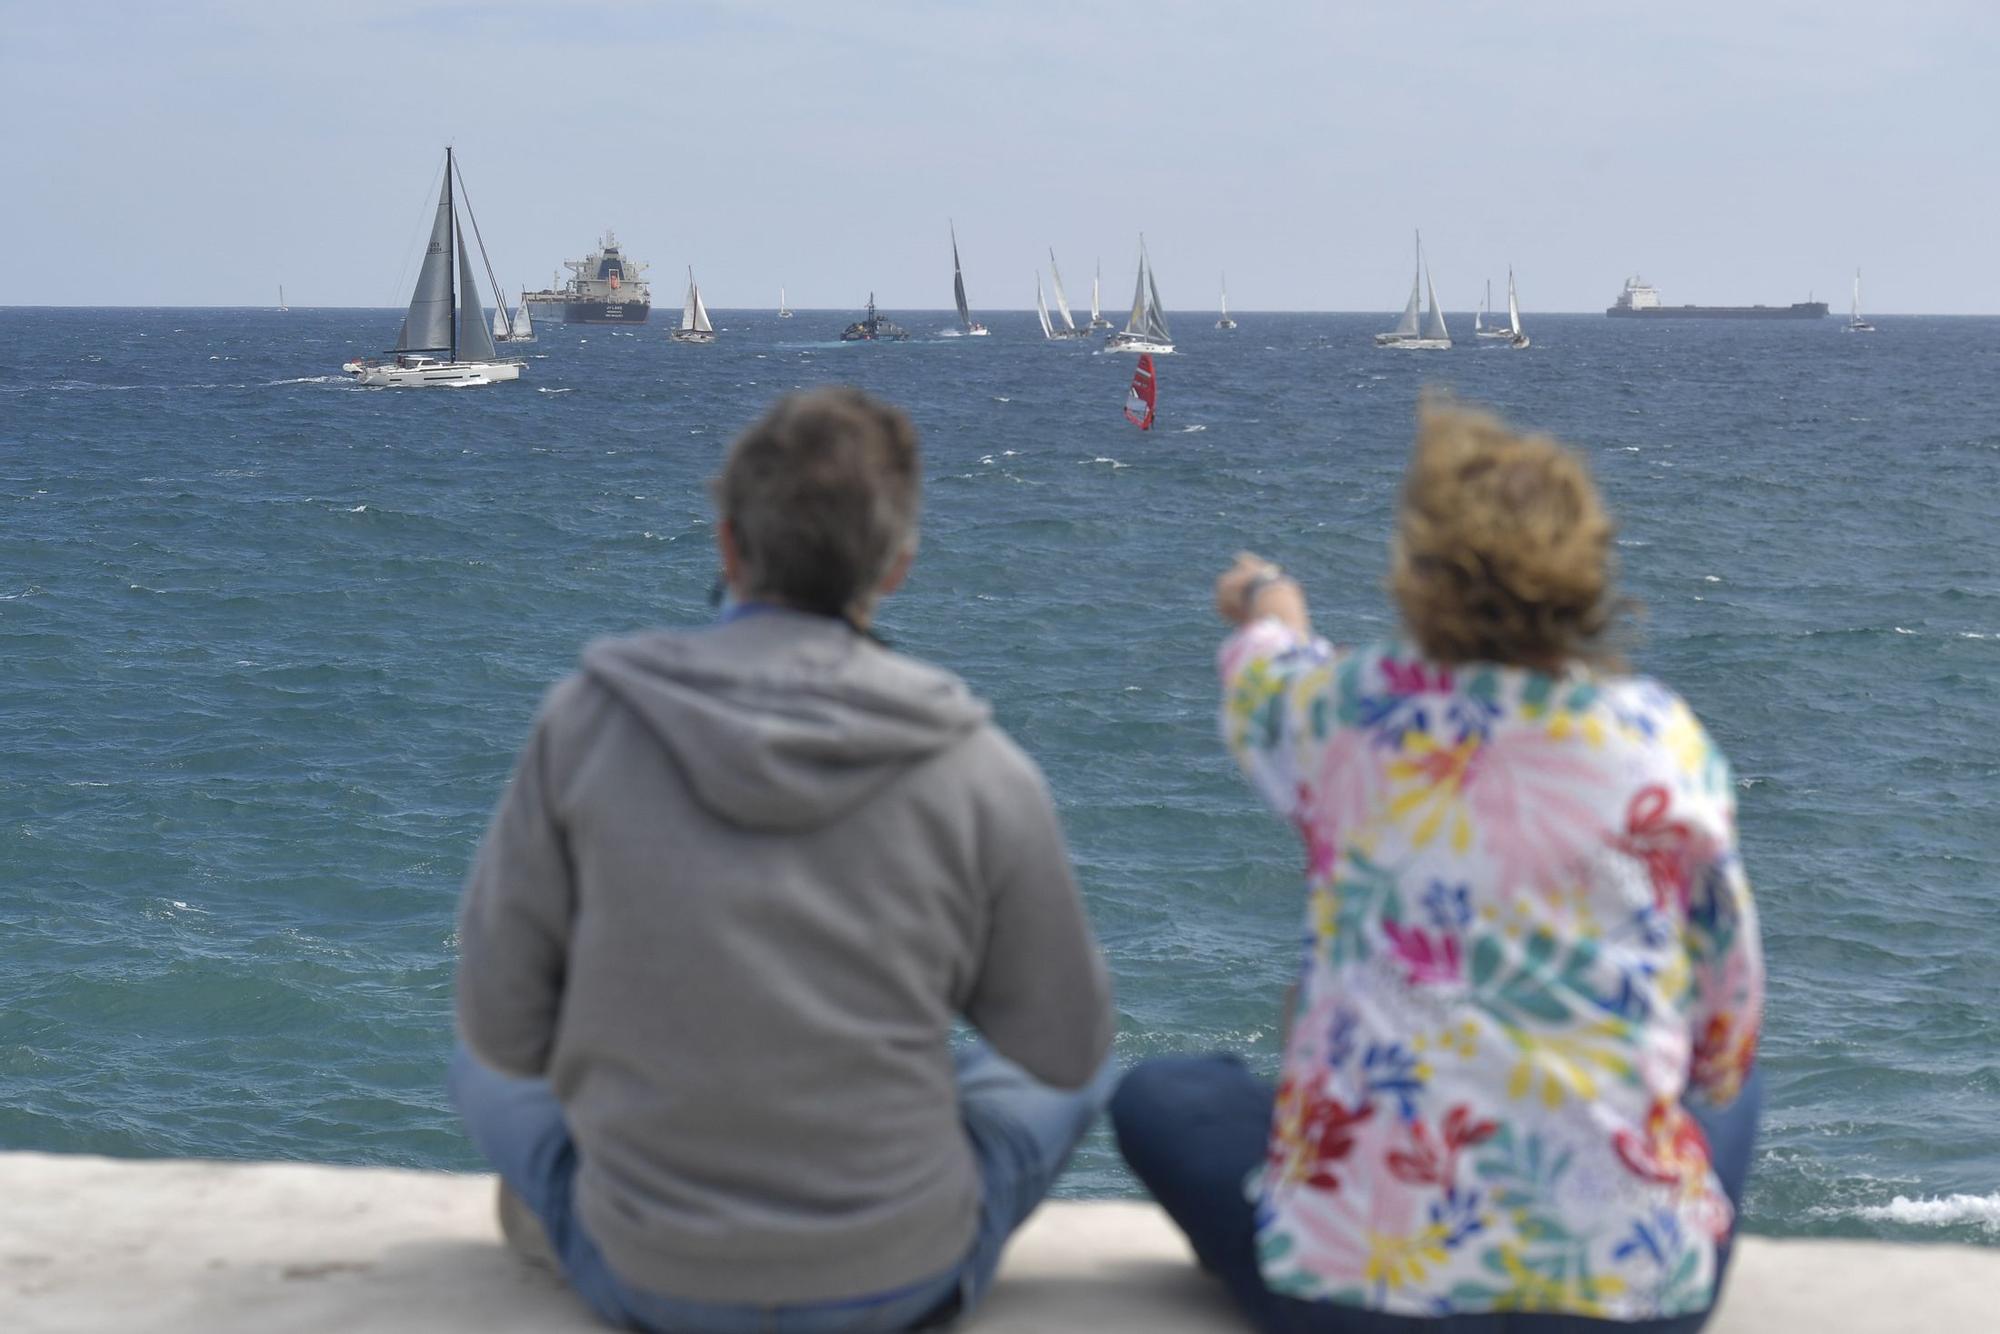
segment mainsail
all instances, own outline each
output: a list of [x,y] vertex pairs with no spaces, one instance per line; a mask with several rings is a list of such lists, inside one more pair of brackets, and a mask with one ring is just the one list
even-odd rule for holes
[[496,342],[510,339],[511,337],[504,291],[496,292],[496,306],[493,312],[491,331],[492,336]]
[[955,237],[955,224],[951,229],[952,248],[954,268],[954,290],[955,302],[960,323],[962,328],[969,330],[972,325]]
[[1153,360],[1150,354],[1141,354],[1128,393],[1124,411],[1127,419],[1141,430],[1150,430],[1154,420],[1157,390]]
[[1091,294],[1091,317],[1093,326],[1097,326],[1102,319],[1100,305],[1099,289],[1101,281],[1101,260],[1093,279]]
[[401,352],[424,352],[447,351],[454,345],[451,335],[452,312],[451,265],[454,234],[451,173],[448,162],[433,228],[410,304],[394,350]]
[[1521,335],[1522,331],[1514,277],[1510,267],[1508,282],[1508,308],[1509,322],[1511,333],[1517,337]]
[[1039,273],[1037,273],[1037,296],[1036,307],[1039,320],[1045,339],[1053,339],[1055,335],[1048,310]]
[[1054,295],[1064,328],[1073,331],[1076,327],[1067,301],[1052,247],[1050,251],[1052,282]]
[[1421,307],[1421,273],[1413,278],[1412,292],[1401,316],[1392,330],[1392,335],[1399,337],[1416,337],[1419,330],[1419,314]]
[[689,272],[689,286],[685,299],[680,328],[684,331],[713,332],[713,328],[690,267]]

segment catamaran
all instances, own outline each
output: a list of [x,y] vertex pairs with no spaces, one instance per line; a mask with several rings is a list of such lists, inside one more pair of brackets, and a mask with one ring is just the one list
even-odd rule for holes
[[[1394,330],[1375,335],[1375,344],[1414,350],[1447,350],[1453,345],[1423,260],[1420,232],[1416,241],[1416,272],[1410,298]],[[1420,297],[1428,291],[1428,308],[1419,324]]]
[[670,333],[670,340],[689,344],[713,344],[717,339],[690,266],[688,270],[689,282],[679,327]]
[[1475,313],[1473,329],[1475,338],[1481,340],[1506,340],[1513,337],[1509,329],[1496,326],[1489,327],[1484,322],[1484,316],[1492,312],[1491,283],[1489,278],[1486,283],[1486,289],[1483,304]]
[[1139,263],[1132,309],[1125,328],[1113,334],[1106,342],[1105,351],[1146,353],[1164,355],[1174,352],[1172,336],[1166,321],[1142,235],[1140,239]]
[[1853,290],[1850,321],[1844,326],[1846,332],[1873,332],[1876,328],[1864,319],[1861,311],[1859,270],[1857,268],[1853,282]]
[[1221,280],[1220,315],[1215,326],[1219,330],[1233,330],[1237,328],[1237,322],[1230,317],[1227,306],[1226,279],[1226,273]]
[[[355,358],[342,365],[360,384],[373,387],[467,387],[517,380],[525,368],[522,360],[500,359],[483,317],[483,308],[454,204],[454,181],[463,190],[452,149],[447,146],[443,184],[429,243],[397,344],[382,358]],[[481,240],[479,247],[490,281],[498,292]],[[476,241],[480,237],[468,202],[465,209]]]
[[1069,306],[1052,247],[1049,252],[1051,261],[1051,276],[1054,296],[1061,323],[1058,328],[1046,316],[1046,307],[1041,295],[1040,275],[1037,273],[1038,307],[1044,311],[1043,323],[1045,339],[1076,339],[1088,337],[1088,330],[1077,327]]
[[989,332],[983,325],[972,319],[970,315],[955,236],[955,224],[951,224],[951,235],[954,271],[954,293],[960,328],[955,331],[944,331],[950,336],[986,336]]
[[518,344],[531,343],[537,340],[525,301],[520,304],[516,313],[510,319],[504,292],[496,290],[496,305],[493,315],[491,330],[495,344],[503,342]]
[[1101,314],[1100,290],[1101,280],[1101,259],[1094,274],[1091,295],[1091,318],[1088,327],[1091,331],[1113,329],[1113,324]]
[[794,317],[793,313],[786,304],[784,289],[781,285],[780,302],[777,313],[777,318],[784,319],[789,319]]
[[1529,347],[1531,341],[1522,328],[1514,278],[1510,265],[1508,280],[1508,305],[1509,325],[1506,331],[1510,347],[1518,349]]

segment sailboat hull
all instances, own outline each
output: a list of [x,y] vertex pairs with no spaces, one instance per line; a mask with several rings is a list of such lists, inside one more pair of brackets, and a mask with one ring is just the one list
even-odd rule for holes
[[1225,317],[1217,320],[1215,327],[1219,330],[1233,330],[1238,327],[1237,322],[1227,317]]
[[519,361],[482,362],[455,362],[421,359],[408,364],[351,361],[342,367],[362,386],[404,388],[435,387],[472,387],[518,380],[525,366]]
[[1418,336],[1402,336],[1394,334],[1378,334],[1373,337],[1377,346],[1391,347],[1408,350],[1448,350],[1454,345],[1450,339],[1425,338]]
[[1175,349],[1172,344],[1121,331],[1112,335],[1106,342],[1104,350],[1108,352],[1123,352],[1158,355],[1172,354]]
[[1505,328],[1487,329],[1481,328],[1474,331],[1475,338],[1482,340],[1504,341],[1512,337],[1511,330]]
[[669,335],[670,340],[681,343],[706,345],[716,343],[716,335],[712,332],[688,329],[675,329]]

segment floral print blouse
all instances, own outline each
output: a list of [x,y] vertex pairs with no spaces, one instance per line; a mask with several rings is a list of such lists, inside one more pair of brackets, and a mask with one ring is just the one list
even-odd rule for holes
[[1754,906],[1737,850],[1731,770],[1681,698],[1651,679],[1470,664],[1441,667],[1399,643],[1343,651],[1265,618],[1233,634],[1220,649],[1224,739],[1255,786],[1297,829],[1305,846],[1307,899],[1300,978],[1265,1164],[1251,1175],[1262,1274],[1276,1292],[1412,1315],[1535,1309],[1629,1320],[1698,1312],[1712,1304],[1717,1244],[1733,1224],[1703,1136],[1683,1100],[1728,1104],[1753,1062],[1762,1002],[1762,964]]

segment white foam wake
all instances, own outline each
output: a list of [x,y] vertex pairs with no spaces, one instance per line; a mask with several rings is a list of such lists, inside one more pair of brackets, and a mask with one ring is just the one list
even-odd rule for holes
[[1992,1233],[2000,1234],[2000,1192],[1984,1196],[1959,1193],[1938,1198],[1914,1199],[1898,1195],[1889,1205],[1863,1207],[1856,1210],[1858,1216],[1872,1220],[1926,1226],[1948,1226],[1975,1224]]

